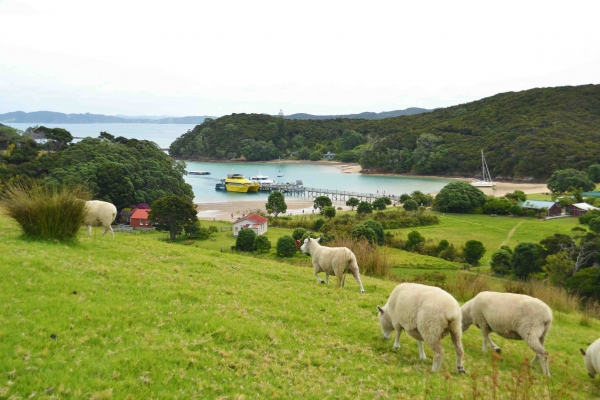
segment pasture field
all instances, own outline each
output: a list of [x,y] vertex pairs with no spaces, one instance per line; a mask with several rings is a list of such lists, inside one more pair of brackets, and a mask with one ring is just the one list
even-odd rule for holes
[[159,234],[134,235],[118,232],[114,238],[100,236],[98,230],[89,238],[82,229],[76,242],[66,243],[23,241],[18,225],[6,217],[0,216],[0,387],[0,398],[117,399],[267,398],[350,399],[392,398],[547,399],[587,399],[600,397],[600,380],[588,378],[579,349],[599,337],[600,321],[592,320],[583,327],[578,313],[555,312],[555,322],[546,342],[553,377],[543,378],[539,365],[528,366],[533,354],[522,341],[510,341],[494,336],[503,353],[499,356],[481,353],[481,334],[474,326],[463,335],[466,375],[456,373],[454,352],[448,337],[443,340],[446,352],[441,373],[430,373],[432,352],[426,346],[427,362],[419,361],[416,341],[402,333],[400,350],[393,350],[393,340],[382,339],[375,307],[385,303],[396,282],[363,276],[366,294],[360,294],[356,282],[348,278],[346,289],[316,284],[311,268],[157,240]]

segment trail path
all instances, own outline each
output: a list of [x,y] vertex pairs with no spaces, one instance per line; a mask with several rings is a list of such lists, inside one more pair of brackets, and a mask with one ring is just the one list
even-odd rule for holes
[[514,233],[518,228],[524,221],[521,221],[513,227],[508,233],[506,238],[504,240],[500,245],[499,247],[501,247],[508,244],[509,241]]

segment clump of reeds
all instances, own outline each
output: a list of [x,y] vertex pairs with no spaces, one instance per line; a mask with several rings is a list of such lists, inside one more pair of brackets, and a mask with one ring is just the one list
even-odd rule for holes
[[57,187],[48,185],[38,180],[23,180],[7,184],[4,191],[0,197],[0,206],[5,213],[17,221],[21,227],[25,236],[32,239],[68,240],[73,238],[83,224],[85,215],[85,201],[91,198],[90,192],[82,186],[73,184],[65,184]]
[[389,258],[387,248],[381,248],[376,244],[369,243],[366,239],[357,240],[352,238],[342,237],[336,237],[333,241],[329,243],[329,247],[346,247],[353,251],[357,259],[357,261],[361,274],[365,275],[381,277],[389,277],[391,266],[389,262]]

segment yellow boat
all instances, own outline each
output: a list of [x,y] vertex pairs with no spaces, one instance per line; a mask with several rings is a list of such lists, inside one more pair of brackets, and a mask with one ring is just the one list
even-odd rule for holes
[[232,173],[227,175],[225,182],[226,190],[230,192],[238,192],[242,193],[253,192],[257,192],[261,184],[250,180],[246,178],[241,174]]

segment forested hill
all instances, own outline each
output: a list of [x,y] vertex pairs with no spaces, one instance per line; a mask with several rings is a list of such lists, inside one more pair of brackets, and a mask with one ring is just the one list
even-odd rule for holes
[[319,159],[321,154],[331,151],[342,161],[359,161],[363,168],[381,171],[438,175],[454,175],[475,176],[482,173],[480,151],[484,150],[493,177],[528,179],[547,179],[555,169],[574,168],[584,171],[590,164],[600,163],[600,84],[584,86],[534,89],[525,91],[504,93],[473,102],[436,110],[428,113],[377,120],[352,119],[294,120],[255,114],[235,114],[205,121],[179,138],[171,145],[170,154],[174,156],[225,159],[244,157],[249,160],[263,160],[276,158],[282,154],[304,159]]
[[78,124],[101,123],[145,123],[168,124],[189,124],[202,123],[207,116],[170,117],[158,119],[132,118],[127,118],[88,113],[82,114],[67,114],[47,111],[27,112],[18,111],[0,114],[0,122],[27,123],[61,123]]
[[432,111],[433,110],[412,107],[403,110],[399,110],[375,113],[377,112],[363,112],[358,114],[336,115],[314,115],[302,113],[293,114],[283,117],[286,119],[298,119],[302,120],[313,119],[332,119],[339,118],[362,119],[377,120],[399,116],[419,114]]

